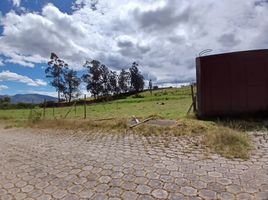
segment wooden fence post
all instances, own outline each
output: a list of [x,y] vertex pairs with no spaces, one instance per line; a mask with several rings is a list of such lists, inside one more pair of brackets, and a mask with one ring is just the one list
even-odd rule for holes
[[84,118],[85,120],[87,116],[86,109],[86,93],[84,96]]

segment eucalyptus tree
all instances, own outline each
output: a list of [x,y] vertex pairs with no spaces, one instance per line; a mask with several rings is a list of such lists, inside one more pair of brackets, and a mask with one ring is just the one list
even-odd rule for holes
[[46,69],[45,68],[46,77],[51,79],[50,84],[55,88],[58,93],[58,102],[60,102],[60,98],[61,94],[63,94],[66,89],[65,84],[64,75],[66,71],[68,68],[68,64],[57,56],[55,53],[51,53],[50,60]]
[[136,92],[136,94],[141,91],[143,91],[144,87],[144,78],[142,74],[141,73],[138,68],[138,64],[135,62],[133,62],[132,65],[129,70],[130,71],[130,75],[131,89],[132,90]]
[[96,60],[91,60],[93,61],[86,61],[86,64],[85,62],[84,66],[87,70],[86,75],[85,73],[82,77],[82,79],[86,84],[87,91],[89,91],[92,95],[95,98],[99,97],[102,92],[103,92],[102,75],[102,71],[101,64],[100,62]]
[[118,84],[119,90],[121,93],[125,93],[129,91],[130,79],[130,73],[123,69],[122,69],[119,75],[118,80]]

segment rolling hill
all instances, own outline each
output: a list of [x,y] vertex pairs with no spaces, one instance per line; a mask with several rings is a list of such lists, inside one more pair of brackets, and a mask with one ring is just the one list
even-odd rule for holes
[[[35,94],[17,94],[13,96],[8,96],[11,98],[11,102],[12,104],[21,103],[31,103],[38,104],[44,102],[44,99],[46,99],[46,101],[57,101],[57,98],[45,95]],[[0,98],[7,97],[7,95],[0,95]]]

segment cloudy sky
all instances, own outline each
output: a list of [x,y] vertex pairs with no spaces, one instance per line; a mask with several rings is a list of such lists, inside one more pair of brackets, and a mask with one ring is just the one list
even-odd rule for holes
[[133,61],[138,62],[141,70],[146,79],[152,79],[154,84],[163,85],[195,81],[195,58],[199,52],[205,49],[214,49],[210,54],[253,49],[268,48],[268,0],[226,0],[222,1],[206,0],[77,0],[0,0],[0,94],[33,93],[54,94],[54,89],[49,85],[49,81],[45,77],[44,69],[48,60],[50,52],[55,52],[81,74],[83,73],[82,65],[86,60],[97,59],[114,70],[129,68]]

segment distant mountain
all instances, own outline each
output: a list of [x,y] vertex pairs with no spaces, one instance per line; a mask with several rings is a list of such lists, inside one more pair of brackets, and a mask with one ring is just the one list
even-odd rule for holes
[[[12,104],[21,103],[31,103],[38,104],[44,102],[44,99],[46,99],[46,101],[57,101],[57,98],[45,95],[35,94],[17,94],[13,96],[8,96],[11,98],[11,102]],[[7,95],[0,95],[0,98],[7,97]]]

